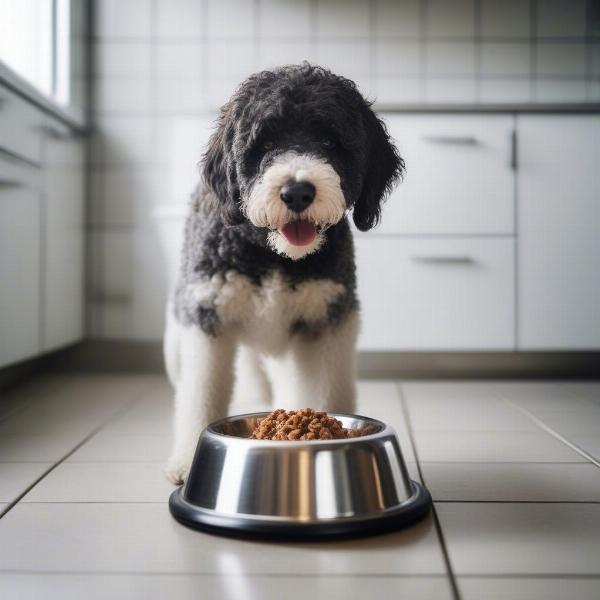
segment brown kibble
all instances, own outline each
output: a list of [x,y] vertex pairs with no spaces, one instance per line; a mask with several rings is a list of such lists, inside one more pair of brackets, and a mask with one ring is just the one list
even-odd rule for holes
[[326,428],[321,428],[319,435],[320,439],[332,439],[333,437],[331,430],[330,430]]
[[345,429],[340,421],[322,411],[315,411],[309,408],[295,411],[286,411],[282,409],[276,409],[260,421],[250,437],[256,439],[281,440],[321,440],[355,438],[361,435],[361,431]]

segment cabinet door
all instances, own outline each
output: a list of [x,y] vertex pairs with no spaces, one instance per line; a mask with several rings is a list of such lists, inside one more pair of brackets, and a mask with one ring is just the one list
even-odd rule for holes
[[358,284],[362,326],[358,349],[383,351],[404,350],[435,350],[514,349],[514,243],[512,239],[473,238],[407,239],[364,236],[356,240]]
[[520,349],[591,349],[600,347],[600,120],[597,116],[539,116],[518,117],[519,161],[518,188],[518,266],[518,298],[519,320],[518,342]]
[[514,234],[513,116],[503,115],[384,115],[389,130],[406,162],[406,177],[394,191],[384,207],[381,225],[372,233],[393,234]]
[[31,186],[28,176],[21,173],[19,169],[0,161],[0,366],[5,366],[39,353],[40,335],[40,313],[39,308],[40,286],[40,203],[39,192]]
[[46,136],[44,143],[44,186],[43,190],[44,238],[43,266],[44,270],[43,317],[43,350],[55,349],[81,339],[83,335],[84,237],[84,186],[82,141],[71,136],[68,130],[55,123],[48,122],[45,128]]

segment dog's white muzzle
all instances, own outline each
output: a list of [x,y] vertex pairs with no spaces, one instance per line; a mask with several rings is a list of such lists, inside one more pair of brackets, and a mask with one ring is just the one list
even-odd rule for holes
[[[269,243],[275,251],[296,260],[318,250],[324,242],[323,230],[327,227],[340,221],[344,215],[346,208],[339,175],[325,159],[309,155],[301,155],[294,152],[287,152],[275,158],[255,184],[243,209],[248,220],[256,226],[270,228]],[[280,198],[281,188],[290,181],[301,181],[310,182],[315,188],[316,192],[313,202],[300,213],[292,212]],[[291,237],[283,234],[281,230],[294,221],[302,221],[301,227],[308,227],[310,223],[315,229],[315,236],[302,236],[296,239],[311,239],[308,243],[298,244],[290,242]]]

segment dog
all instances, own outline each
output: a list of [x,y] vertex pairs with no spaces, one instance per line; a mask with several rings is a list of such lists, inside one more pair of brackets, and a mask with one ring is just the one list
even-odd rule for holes
[[194,193],[186,223],[180,277],[167,311],[164,351],[168,375],[175,388],[174,444],[166,469],[167,477],[177,485],[186,480],[199,435],[207,424],[227,415],[234,379],[234,361],[238,348],[247,379],[241,383],[245,393],[259,394],[266,404],[274,398],[277,407],[291,409],[309,406],[335,412],[353,412],[355,399],[355,347],[359,324],[353,242],[347,216],[350,211],[356,228],[364,232],[378,224],[383,201],[403,173],[404,164],[384,125],[352,81],[317,66],[306,63],[259,72],[245,80],[221,110],[217,125],[201,162],[201,179]]

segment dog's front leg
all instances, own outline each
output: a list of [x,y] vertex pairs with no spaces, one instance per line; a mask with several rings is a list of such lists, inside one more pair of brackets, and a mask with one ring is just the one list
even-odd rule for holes
[[182,483],[187,477],[200,433],[210,422],[226,416],[231,397],[233,380],[233,364],[235,352],[235,340],[232,332],[222,332],[215,336],[207,335],[198,327],[180,327],[179,350],[179,378],[176,384],[174,426],[174,441],[172,453],[165,471],[168,478],[175,484]]

